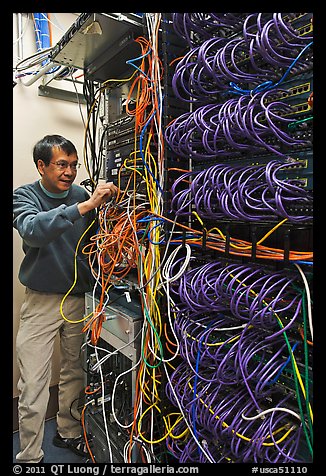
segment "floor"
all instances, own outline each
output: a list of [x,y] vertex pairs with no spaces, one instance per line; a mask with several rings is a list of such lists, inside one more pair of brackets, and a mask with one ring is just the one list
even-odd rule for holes
[[[44,463],[85,463],[86,459],[75,454],[69,450],[65,448],[58,448],[52,444],[52,440],[55,435],[56,431],[56,423],[55,418],[46,421],[45,426],[44,438],[43,443],[44,459]],[[16,463],[16,455],[19,451],[19,432],[17,431],[13,433],[13,463]]]

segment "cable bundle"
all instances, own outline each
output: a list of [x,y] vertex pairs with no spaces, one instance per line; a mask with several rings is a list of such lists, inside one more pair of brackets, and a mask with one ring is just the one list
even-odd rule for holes
[[[303,437],[303,425],[300,421],[300,416],[291,410],[291,394],[284,394],[275,406],[269,411],[263,410],[278,392],[271,388],[267,398],[258,400],[262,409],[263,419],[257,415],[255,405],[252,401],[245,387],[240,385],[234,386],[223,385],[214,380],[214,376],[209,369],[199,366],[199,374],[194,374],[185,361],[177,367],[171,378],[175,393],[185,409],[189,420],[195,429],[196,436],[200,441],[204,441],[205,449],[209,448],[210,453],[216,462],[225,459],[236,463],[240,462],[247,463],[307,462],[296,456]],[[179,441],[168,437],[167,442],[168,448],[179,458],[179,462],[208,462],[201,450],[195,443],[193,437]],[[169,398],[177,405],[169,384],[166,389]]]
[[[166,444],[169,451],[178,461],[180,463],[191,463],[189,462],[200,463],[230,463],[233,456],[227,445],[219,441],[211,441],[211,430],[207,431],[206,428],[198,427],[196,433],[198,438],[202,443],[204,451],[200,448],[193,437],[188,437],[189,431],[187,426],[184,420],[182,420],[175,426],[173,434],[168,436],[166,440]],[[174,432],[178,437],[174,437]]]
[[[173,91],[178,98],[184,101],[191,102],[198,101],[207,103],[207,95],[213,95],[224,92],[249,93],[258,90],[277,86],[291,70],[291,74],[297,74],[303,72],[310,66],[303,54],[311,44],[312,37],[294,29],[289,20],[285,20],[280,13],[266,14],[254,13],[247,16],[242,26],[242,35],[228,39],[209,37],[198,46],[193,47],[177,64],[172,82]],[[176,28],[180,25],[176,23]],[[278,84],[273,84],[274,80]]]
[[[177,215],[190,215],[195,210],[200,217],[210,219],[232,218],[251,221],[269,219],[279,217],[287,218],[290,222],[300,222],[312,219],[311,215],[298,215],[290,212],[297,207],[311,207],[313,199],[312,193],[300,186],[300,179],[279,179],[278,174],[286,169],[287,165],[296,166],[301,164],[294,161],[289,164],[285,164],[273,159],[265,165],[237,166],[232,166],[225,164],[216,164],[201,171],[193,171],[185,173],[175,180],[171,188],[171,210]],[[185,182],[190,185],[184,190]],[[180,186],[184,189],[179,190]]]
[[[191,316],[184,320],[181,325],[177,319],[175,326],[176,333],[181,339],[180,354],[195,375],[200,376],[202,382],[213,382],[217,385],[240,385],[246,382],[250,387],[250,395],[253,401],[268,396],[271,391],[271,385],[275,382],[287,363],[286,354],[286,344],[282,337],[274,338],[272,342],[265,340],[266,333],[259,328],[255,328],[251,325],[237,326],[234,320],[226,315],[223,327],[220,322],[216,322],[212,312],[209,320],[204,324],[205,317],[199,319],[199,324],[195,328],[196,323]],[[200,372],[196,371],[198,356],[200,356]],[[205,374],[207,368],[208,378]],[[298,345],[298,339],[294,343]]]
[[193,13],[172,13],[173,26],[177,35],[186,40],[186,41],[191,48],[194,45],[214,36],[224,37],[229,36],[240,30],[245,13]]
[[[269,339],[274,336],[293,326],[300,311],[302,300],[300,293],[294,289],[295,277],[286,271],[272,273],[265,270],[260,266],[251,264],[241,265],[237,263],[227,264],[221,261],[213,261],[185,272],[180,278],[178,285],[174,284],[170,291],[178,296],[180,302],[193,312],[215,310],[219,312],[223,310],[223,306],[229,308],[233,315],[242,321],[249,322],[254,325],[258,325],[265,329],[277,329],[280,322],[285,322],[286,326],[271,336],[265,338]],[[292,314],[291,320],[287,317]]]
[[[148,463],[156,460],[154,446],[165,439],[165,425],[169,426],[169,416],[162,414],[160,407],[161,371],[159,367],[162,363],[164,349],[162,343],[163,324],[158,303],[161,297],[158,291],[161,265],[160,249],[158,245],[161,232],[158,219],[151,217],[151,213],[162,215],[164,180],[163,168],[164,150],[162,127],[162,98],[163,90],[161,83],[163,72],[158,50],[161,14],[144,14],[147,26],[148,40],[142,36],[135,40],[141,45],[142,55],[127,62],[137,70],[128,80],[136,75],[128,94],[126,105],[126,111],[129,116],[135,117],[134,150],[124,159],[116,177],[120,191],[116,196],[115,203],[99,209],[99,232],[92,237],[90,246],[83,251],[90,255],[90,262],[96,282],[94,293],[100,289],[99,305],[93,306],[92,316],[85,326],[84,331],[91,334],[91,344],[95,344],[96,349],[107,304],[114,303],[110,298],[110,286],[119,285],[119,280],[127,276],[133,267],[137,270],[137,289],[143,314],[142,326],[135,344],[140,350],[139,360],[132,367],[116,377],[112,394],[110,415],[103,410],[102,414],[110,455],[110,461],[113,462],[107,423],[113,419],[117,425],[115,432],[121,432],[128,441],[124,448],[123,460],[127,463],[133,462],[136,455],[137,462]],[[133,410],[129,421],[121,421],[115,410],[121,406],[115,403],[115,389],[122,384],[127,373],[131,375],[132,370],[137,376],[132,376],[134,388]],[[113,353],[120,353],[129,344],[124,344]],[[110,81],[117,81],[110,78],[102,84],[102,88]],[[103,362],[97,361],[100,372]]]
[[[167,438],[167,447],[180,461],[215,462],[227,460],[233,462],[306,462],[304,452],[312,452],[312,412],[309,399],[310,390],[307,342],[307,323],[304,300],[305,294],[297,286],[295,273],[285,271],[273,273],[254,265],[224,264],[214,261],[190,270],[182,274],[172,285],[171,292],[176,303],[174,327],[179,343],[179,351],[182,361],[173,372],[166,387],[167,396],[175,406],[182,408],[186,416],[187,425],[193,428],[192,435],[179,428],[184,437],[180,440],[172,436]],[[305,353],[305,366],[299,372],[296,360],[296,347]],[[289,385],[287,376],[290,372],[293,388],[284,392],[284,384]],[[302,324],[305,329],[304,342],[298,329]],[[172,275],[177,262],[169,270]],[[305,374],[305,384],[301,379]]]
[[[293,120],[284,116],[294,114],[295,109],[287,103],[275,99],[275,90],[255,94],[251,97],[243,95],[238,98],[228,100],[221,104],[208,104],[200,107],[193,112],[188,112],[181,115],[166,128],[165,137],[168,144],[177,155],[186,158],[190,156],[196,160],[215,159],[220,156],[239,156],[239,153],[258,153],[267,150],[282,157],[288,156],[282,149],[297,146],[307,145],[309,141],[294,139],[287,132],[285,126]],[[276,143],[270,143],[276,139]]]
[[[311,303],[307,304],[308,291],[298,287],[298,275],[291,270],[273,271],[249,262],[211,261],[197,267],[190,258],[186,272],[180,273],[182,260],[176,260],[166,273],[174,316],[173,329],[180,359],[168,378],[166,393],[172,404],[179,409],[183,418],[166,438],[167,448],[181,462],[209,462],[302,463],[312,460],[312,413],[309,394],[312,387],[306,305],[312,337]],[[286,167],[297,164],[291,157],[296,150],[311,147],[311,143],[300,134],[293,133],[290,123],[297,112],[303,111],[285,88],[278,87],[286,77],[301,74],[311,68],[311,23],[304,25],[305,14],[253,13],[237,23],[239,30],[229,34],[208,34],[209,26],[201,33],[201,23],[185,14],[174,17],[175,31],[186,40],[191,49],[177,64],[172,81],[173,94],[181,101],[195,103],[190,112],[180,115],[166,127],[165,138],[172,152],[190,163],[171,187],[171,212],[178,216],[196,216],[203,228],[196,233],[189,227],[183,226],[189,233],[183,237],[185,247],[200,246],[215,249],[210,234],[216,230],[230,253],[234,246],[226,228],[225,236],[214,222],[209,231],[199,217],[213,221],[228,218],[232,220],[257,221],[283,218],[280,225],[288,220],[297,223],[313,218],[302,211],[312,205],[312,194],[300,186],[301,180],[287,176]],[[242,159],[267,152],[273,156],[269,163],[241,166]],[[264,247],[265,259],[278,259],[268,249]],[[254,256],[269,233],[255,243]],[[237,158],[237,166],[226,164],[225,160]],[[199,167],[206,170],[191,171],[194,162]]]

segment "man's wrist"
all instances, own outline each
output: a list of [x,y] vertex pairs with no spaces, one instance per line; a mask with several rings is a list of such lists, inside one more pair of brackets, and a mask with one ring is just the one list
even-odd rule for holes
[[81,216],[83,216],[87,214],[92,208],[89,205],[88,201],[86,201],[77,204],[77,207]]

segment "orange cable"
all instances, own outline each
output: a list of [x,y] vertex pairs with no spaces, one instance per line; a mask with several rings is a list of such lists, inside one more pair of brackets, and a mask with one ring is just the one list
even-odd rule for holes
[[93,454],[90,448],[88,441],[86,429],[84,418],[85,408],[86,410],[86,405],[84,405],[81,415],[81,421],[83,429],[84,437],[86,445],[87,448],[91,457],[93,463],[97,463],[96,462],[94,458]]
[[[299,332],[303,340],[304,340],[304,331],[302,327],[300,327],[299,330]],[[310,345],[313,346],[313,342],[312,342],[308,340],[305,341]]]

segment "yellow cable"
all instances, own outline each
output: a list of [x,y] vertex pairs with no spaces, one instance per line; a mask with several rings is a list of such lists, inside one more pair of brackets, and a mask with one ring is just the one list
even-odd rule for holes
[[141,422],[146,413],[154,408],[156,408],[159,413],[161,413],[161,411],[159,407],[158,408],[156,404],[154,404],[150,406],[142,413],[140,418],[138,422],[138,429],[139,435],[142,439],[144,441],[149,444],[156,444],[161,442],[167,438],[171,433],[174,428],[180,420],[176,420],[176,421],[169,429],[168,426],[167,421],[165,416],[163,414],[162,416],[167,432],[164,436],[157,440],[148,440],[141,432]]
[[[256,244],[256,245],[260,245],[269,236],[275,231],[283,224],[287,221],[287,217],[277,224],[262,237]],[[230,241],[230,247],[241,250],[245,250],[253,248],[252,247],[252,245],[239,246],[234,244]],[[224,241],[226,241],[226,237],[217,227],[213,227],[208,231],[208,235],[214,230],[218,231],[219,235],[221,236]],[[203,227],[203,223],[200,219],[198,215],[195,211],[191,212],[196,215],[197,218],[201,223]]]
[[[293,361],[296,373],[304,398],[306,398],[306,394],[304,386],[294,355],[291,349],[292,361],[293,359]],[[278,321],[281,328],[284,328],[283,324],[281,320],[277,314],[273,309],[270,309],[276,317]],[[245,287],[247,286],[241,281],[237,278],[235,278],[230,272],[230,276],[238,282]],[[313,422],[313,418],[312,409],[310,403],[309,404],[309,410],[311,419]],[[256,296],[258,295],[255,291],[250,288],[249,291]],[[267,302],[263,300],[262,301],[269,309],[269,306]]]
[[[257,245],[259,245],[269,236],[284,223],[287,221],[287,218],[286,218],[280,222],[276,225],[261,238],[256,244]],[[244,246],[239,246],[231,244],[230,246],[234,247],[234,248],[242,250],[251,249],[252,247],[252,245]]]
[[[218,346],[222,345],[226,343],[231,343],[235,341],[241,337],[241,334],[235,336],[230,340],[229,340],[221,342],[213,343],[209,343],[203,342],[204,345],[209,346]],[[199,342],[199,339],[190,335],[191,334],[186,333],[187,337],[188,337],[194,340],[195,341]],[[253,326],[248,326],[248,328],[251,327]]]
[[[189,432],[190,431],[188,427],[186,426],[185,430],[179,435],[174,435],[171,431],[170,436],[173,439],[179,439],[185,437]],[[173,414],[168,414],[166,418],[170,420],[170,416],[173,415],[179,415],[178,420],[177,418],[176,424],[184,420],[183,415],[180,413],[171,413]],[[169,425],[171,426],[170,422],[169,420]]]
[[[282,442],[295,428],[294,426],[291,426],[287,432],[275,443],[262,443],[263,446],[273,446]],[[249,438],[233,430],[230,431],[240,438],[248,442],[254,442],[262,440],[260,439],[262,438],[257,439]],[[214,415],[216,419],[220,420],[219,416],[215,414],[211,407],[208,406],[202,398],[199,398],[199,401]],[[274,435],[278,433],[284,429],[287,429],[289,425],[287,424],[282,427],[276,430],[272,433]],[[224,428],[229,428],[230,424],[229,426],[225,421],[221,421]],[[188,385],[191,389],[193,392],[193,388],[191,385],[189,381],[188,380]],[[198,394],[196,394],[196,399],[198,396]],[[269,438],[271,436],[269,436],[265,438]]]
[[95,218],[89,226],[88,226],[79,239],[77,244],[76,247],[74,255],[74,280],[72,285],[63,298],[60,305],[60,313],[63,318],[68,322],[73,323],[77,323],[85,321],[85,320],[93,314],[93,312],[87,315],[82,319],[74,321],[73,320],[69,320],[65,315],[63,311],[63,305],[67,297],[75,286],[77,281],[77,255],[80,244],[82,240],[85,235],[95,222]]

